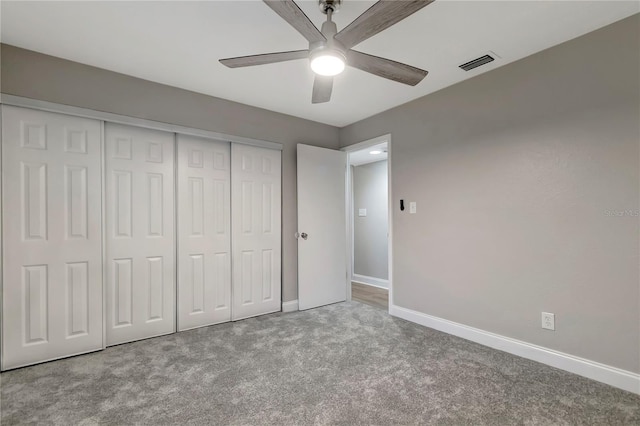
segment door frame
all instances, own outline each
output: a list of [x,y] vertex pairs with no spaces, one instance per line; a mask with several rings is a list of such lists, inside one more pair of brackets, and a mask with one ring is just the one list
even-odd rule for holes
[[[389,301],[388,312],[393,303],[393,209],[391,161],[392,155],[392,135],[389,133],[344,147],[340,149],[348,154],[357,151],[368,148],[386,141],[387,143],[387,175],[388,189],[387,193],[388,199],[388,287]],[[347,251],[350,258],[347,264],[348,279],[347,284],[347,301],[351,301],[351,284],[353,275],[354,249],[354,245],[353,240],[354,236],[353,179],[349,158],[347,158],[347,164],[346,179],[347,183],[346,200],[347,211],[345,212],[346,216],[347,230]]]

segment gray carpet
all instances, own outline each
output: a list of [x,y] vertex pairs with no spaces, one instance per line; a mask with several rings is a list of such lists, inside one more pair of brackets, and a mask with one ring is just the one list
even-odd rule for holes
[[640,424],[640,397],[599,383],[388,316],[385,311],[355,302],[338,304],[303,312],[270,315],[238,322],[204,328],[110,348],[105,351],[7,372],[1,375],[1,420],[3,425],[22,423],[90,424],[269,424],[370,424],[385,425],[408,424]]

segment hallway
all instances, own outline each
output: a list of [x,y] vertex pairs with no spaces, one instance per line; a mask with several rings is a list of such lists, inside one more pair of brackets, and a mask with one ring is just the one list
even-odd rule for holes
[[352,282],[352,299],[362,303],[368,304],[368,305],[386,310],[388,310],[388,291],[389,290],[360,283]]

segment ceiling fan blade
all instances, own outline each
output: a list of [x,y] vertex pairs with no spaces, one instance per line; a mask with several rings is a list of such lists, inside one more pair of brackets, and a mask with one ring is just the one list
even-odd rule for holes
[[312,96],[312,104],[320,103],[324,103],[329,101],[331,97],[332,90],[333,84],[333,77],[329,76],[324,76],[316,75],[314,82]]
[[387,59],[359,52],[350,49],[347,53],[347,64],[353,67],[373,74],[385,78],[405,84],[414,86],[420,82],[428,73],[427,71],[408,65]]
[[350,48],[369,38],[402,20],[433,2],[435,0],[381,0],[376,3],[347,26],[338,33],[334,38],[343,44],[346,48]]
[[263,0],[267,5],[305,37],[310,43],[321,42],[325,42],[326,38],[321,33],[293,0]]
[[267,64],[308,58],[309,54],[308,50],[299,50],[293,51],[272,53],[253,55],[240,57],[220,59],[219,62],[228,67],[232,68],[243,67]]

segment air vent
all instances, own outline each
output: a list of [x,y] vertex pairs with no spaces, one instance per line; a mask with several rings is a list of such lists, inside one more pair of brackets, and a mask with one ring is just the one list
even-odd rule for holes
[[459,66],[462,70],[469,71],[473,69],[491,62],[495,60],[493,56],[487,55],[483,56],[468,62]]

